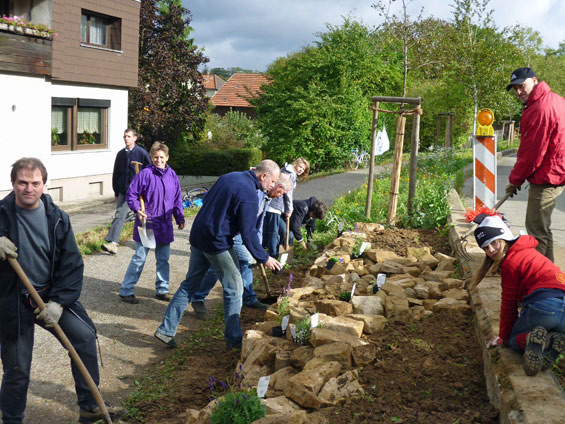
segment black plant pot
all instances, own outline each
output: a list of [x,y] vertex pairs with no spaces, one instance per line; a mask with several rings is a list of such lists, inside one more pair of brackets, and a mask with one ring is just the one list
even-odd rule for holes
[[282,330],[282,326],[276,326],[272,328],[272,336],[277,337],[284,337],[286,333],[287,332]]

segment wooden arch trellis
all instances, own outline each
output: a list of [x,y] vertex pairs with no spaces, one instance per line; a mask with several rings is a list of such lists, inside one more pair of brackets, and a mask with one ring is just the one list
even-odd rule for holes
[[[412,213],[412,202],[415,194],[416,184],[417,161],[419,145],[420,119],[422,112],[421,104],[423,100],[419,98],[395,97],[373,96],[373,115],[372,134],[371,155],[368,180],[367,197],[365,213],[366,217],[370,219],[370,214],[372,199],[372,193],[374,177],[374,160],[375,158],[378,112],[391,113],[398,113],[395,142],[395,149],[393,166],[391,174],[391,187],[388,212],[387,217],[387,223],[392,226],[396,218],[396,214],[402,159],[406,115],[413,115],[411,151],[408,204],[408,213]],[[396,111],[392,111],[379,108],[379,102],[407,104],[415,105],[414,109],[409,110],[403,109]]]

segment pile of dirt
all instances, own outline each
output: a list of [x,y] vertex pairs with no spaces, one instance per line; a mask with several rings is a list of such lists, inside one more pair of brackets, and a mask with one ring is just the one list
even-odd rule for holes
[[[410,324],[388,324],[383,331],[368,338],[377,348],[377,356],[374,362],[360,371],[360,379],[366,394],[351,399],[342,406],[322,409],[309,415],[309,423],[437,423],[498,423],[498,413],[489,402],[484,378],[481,350],[473,331],[471,312],[464,314],[435,314],[419,322]],[[231,379],[239,356],[239,352],[225,351],[225,341],[219,337],[201,341],[200,345],[182,346],[174,354],[181,364],[171,372],[170,392],[156,400],[139,402],[136,407],[145,414],[144,423],[184,423],[184,411],[188,408],[200,409],[209,403],[211,393],[208,387],[208,380],[212,375],[218,381]],[[436,231],[387,229],[370,240],[373,247],[391,250],[405,256],[407,246],[430,246],[433,252],[449,253],[448,241]],[[289,280],[289,273],[293,274],[293,286],[298,287],[311,264],[303,261],[276,275],[268,273],[271,290],[278,295]],[[263,319],[263,311],[243,308],[241,318],[244,331]],[[255,279],[259,296],[265,296],[258,272]]]

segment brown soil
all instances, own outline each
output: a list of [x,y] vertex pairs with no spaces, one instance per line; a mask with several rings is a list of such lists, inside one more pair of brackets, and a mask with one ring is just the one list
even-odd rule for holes
[[[463,315],[438,314],[415,324],[389,324],[382,333],[372,336],[369,340],[377,345],[377,356],[374,362],[360,371],[360,380],[366,394],[352,399],[342,406],[313,411],[309,416],[311,423],[498,423],[498,413],[489,402],[484,381],[481,350],[473,332],[472,317],[471,313]],[[223,337],[204,339],[200,347],[181,346],[174,354],[181,364],[173,371],[165,394],[157,400],[139,402],[136,407],[145,414],[145,423],[183,423],[186,408],[200,409],[209,403],[208,380],[210,376],[225,381],[232,376],[239,357],[238,352],[226,352]],[[448,243],[436,231],[394,230],[386,231],[370,240],[373,246],[392,250],[405,256],[407,246],[430,246],[434,252],[449,253]],[[241,315],[244,331],[263,319],[263,312],[244,308]],[[288,283],[289,269],[275,276],[268,272],[271,289],[276,294],[281,294],[282,286]],[[294,275],[293,286],[298,287],[310,264],[295,262],[290,272]],[[256,280],[259,297],[264,296],[265,290],[258,274]]]

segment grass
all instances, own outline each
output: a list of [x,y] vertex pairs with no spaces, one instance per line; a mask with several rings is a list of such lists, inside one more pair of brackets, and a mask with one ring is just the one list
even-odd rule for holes
[[[111,224],[106,224],[108,225],[95,227],[94,229],[76,235],[75,238],[80,251],[83,256],[102,251],[101,246],[105,241],[105,237]],[[124,242],[131,239],[133,235],[134,222],[126,222],[122,230],[120,238],[120,242]],[[199,209],[200,208],[188,208],[184,210],[185,219],[196,215]]]
[[147,375],[133,381],[134,388],[124,403],[129,418],[141,423],[144,422],[144,413],[138,409],[137,405],[142,402],[145,403],[154,402],[167,397],[176,390],[175,386],[169,383],[175,374],[175,370],[184,363],[195,350],[204,348],[207,340],[214,338],[222,340],[224,336],[223,308],[220,306],[215,308],[210,317],[203,323],[202,328],[191,332],[190,338],[181,344],[171,355],[154,367],[151,367]]

